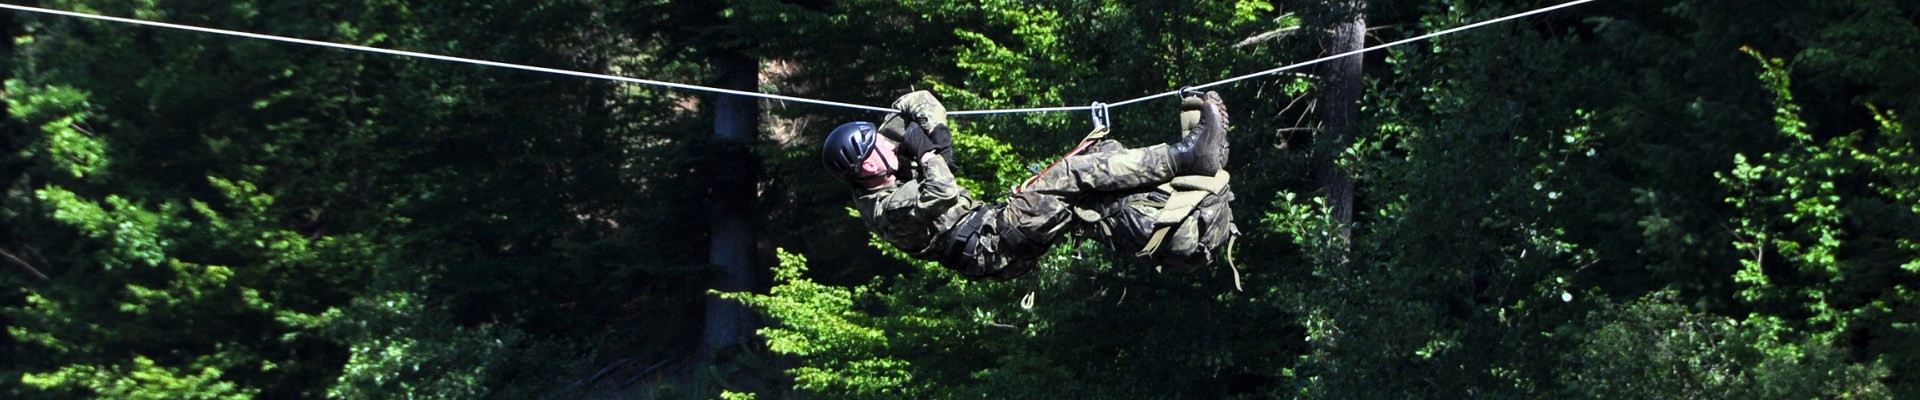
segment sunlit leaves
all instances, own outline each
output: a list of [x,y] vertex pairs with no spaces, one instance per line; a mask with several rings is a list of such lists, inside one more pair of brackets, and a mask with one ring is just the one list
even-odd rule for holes
[[72,386],[83,387],[100,396],[122,399],[150,400],[183,399],[205,400],[250,399],[258,394],[258,390],[242,388],[221,380],[222,371],[212,367],[181,369],[160,366],[147,357],[135,355],[131,362],[105,367],[85,365],[73,365],[54,372],[42,374],[27,374],[20,379],[23,384],[44,389]]
[[58,168],[77,178],[87,177],[107,168],[106,147],[105,140],[87,128],[88,118],[92,112],[86,100],[87,95],[84,91],[68,86],[36,86],[17,79],[6,80],[6,100],[10,116],[35,126],[46,135],[43,149]]
[[[1912,207],[1913,192],[1920,189],[1913,178],[1916,165],[1911,134],[1902,128],[1897,116],[1872,108],[1878,127],[1828,137],[1816,136],[1805,121],[1806,113],[1793,97],[1792,69],[1783,61],[1746,49],[1762,65],[1761,82],[1773,96],[1775,126],[1792,146],[1756,154],[1736,154],[1733,169],[1717,177],[1734,195],[1726,200],[1738,210],[1734,228],[1741,239],[1734,244],[1747,255],[1734,279],[1742,284],[1740,298],[1765,310],[1804,316],[1798,321],[1758,316],[1748,321],[1767,328],[1781,340],[1829,341],[1838,337],[1873,332],[1899,337],[1916,333],[1897,319],[1889,319],[1889,310],[1920,305],[1920,299],[1907,290],[1910,280],[1892,272],[1896,267],[1910,272],[1920,253],[1912,244],[1917,235],[1908,227],[1920,220],[1920,210]],[[1876,356],[1850,368],[1900,365],[1920,352],[1909,345],[1876,346]],[[1761,347],[1778,353],[1768,363],[1792,359],[1795,352]],[[1828,387],[1824,390],[1878,390]]]
[[870,301],[872,286],[849,288],[822,285],[802,277],[806,269],[806,258],[783,250],[779,252],[780,262],[774,272],[778,280],[770,294],[726,293],[717,295],[742,301],[776,319],[776,325],[758,330],[772,351],[799,356],[808,361],[806,365],[790,370],[798,388],[825,394],[843,396],[862,396],[901,395],[918,392],[911,389],[913,364],[892,356],[888,333],[880,328],[874,317],[854,307],[855,300]]

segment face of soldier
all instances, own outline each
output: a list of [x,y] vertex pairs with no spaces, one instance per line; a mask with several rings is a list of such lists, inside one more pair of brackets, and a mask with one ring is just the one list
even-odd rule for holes
[[867,188],[876,187],[892,183],[894,178],[891,172],[900,165],[896,155],[896,145],[890,140],[879,138],[875,144],[875,148],[861,164],[861,172],[864,177],[855,181]]

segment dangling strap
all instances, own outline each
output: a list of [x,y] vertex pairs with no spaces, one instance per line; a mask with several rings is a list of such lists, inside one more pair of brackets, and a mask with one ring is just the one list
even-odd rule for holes
[[1153,234],[1149,240],[1135,256],[1140,257],[1149,257],[1161,247],[1167,235],[1171,230],[1172,226],[1163,226],[1154,230]]
[[1237,243],[1238,233],[1231,235],[1225,251],[1224,258],[1231,270],[1233,275],[1233,281],[1237,292],[1244,292],[1241,281],[1241,277],[1233,256],[1235,244]]

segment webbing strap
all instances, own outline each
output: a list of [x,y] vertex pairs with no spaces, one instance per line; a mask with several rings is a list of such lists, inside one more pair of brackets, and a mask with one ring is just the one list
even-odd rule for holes
[[1156,220],[1156,226],[1167,226],[1176,224],[1188,216],[1209,193],[1202,191],[1175,191],[1168,199]]
[[1229,266],[1233,276],[1233,280],[1236,291],[1244,292],[1239,271],[1233,257],[1235,244],[1237,243],[1238,234],[1235,234],[1230,237],[1223,257]]
[[1220,170],[1216,175],[1212,176],[1186,175],[1174,178],[1171,183],[1176,190],[1198,190],[1216,194],[1224,192],[1230,180],[1230,176],[1226,170]]
[[1164,242],[1165,237],[1183,220],[1193,211],[1206,196],[1224,192],[1231,177],[1227,171],[1221,170],[1213,176],[1178,176],[1170,183],[1162,186],[1161,189],[1172,193],[1162,206],[1155,222],[1156,228],[1151,238],[1136,256],[1146,257],[1157,251]]
[[1213,176],[1186,176],[1176,177],[1168,186],[1171,193],[1156,221],[1156,225],[1162,226],[1176,224],[1190,214],[1206,196],[1223,192],[1227,187],[1230,177],[1227,171],[1222,170]]
[[1150,257],[1154,252],[1158,250],[1171,230],[1173,226],[1163,226],[1156,229],[1150,239],[1136,255],[1136,257]]

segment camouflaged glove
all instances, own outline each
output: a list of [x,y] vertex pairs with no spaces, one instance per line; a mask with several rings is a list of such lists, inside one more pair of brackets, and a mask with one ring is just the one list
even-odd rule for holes
[[915,122],[930,130],[936,126],[947,125],[946,109],[930,92],[922,90],[913,92],[903,96],[893,103],[893,107]]

